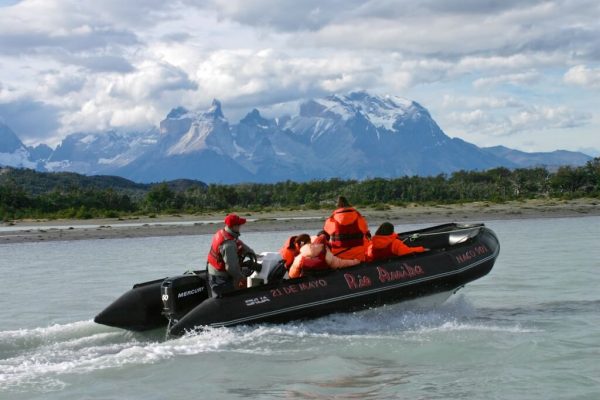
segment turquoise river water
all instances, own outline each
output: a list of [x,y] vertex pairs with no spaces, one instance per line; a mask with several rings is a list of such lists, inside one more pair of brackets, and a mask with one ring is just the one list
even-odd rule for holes
[[[135,283],[177,274],[203,266],[211,235],[153,238],[30,243],[0,245],[0,400],[13,399],[280,399],[600,399],[600,217],[483,221],[498,234],[502,249],[492,273],[466,286],[442,306],[428,310],[417,310],[398,304],[350,314],[338,314],[314,320],[282,324],[213,329],[165,341],[163,332],[133,333],[94,324],[91,318]],[[246,233],[241,237],[257,251],[277,250],[289,232]],[[399,225],[396,230],[408,230],[428,225]]]

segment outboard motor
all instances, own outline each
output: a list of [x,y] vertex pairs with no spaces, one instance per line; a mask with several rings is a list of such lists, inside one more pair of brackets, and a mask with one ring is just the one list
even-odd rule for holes
[[193,273],[167,278],[161,283],[161,291],[163,306],[163,314],[169,321],[169,325],[175,322],[193,308],[208,298],[207,282],[199,276]]

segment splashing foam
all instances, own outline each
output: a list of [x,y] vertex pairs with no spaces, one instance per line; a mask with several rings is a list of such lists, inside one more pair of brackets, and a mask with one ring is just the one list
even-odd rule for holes
[[[90,321],[84,321],[35,329],[0,332],[0,390],[22,391],[27,390],[51,391],[60,390],[65,386],[64,377],[71,374],[85,374],[94,371],[131,365],[155,363],[176,357],[212,352],[232,352],[262,354],[293,353],[302,350],[309,340],[312,346],[320,346],[323,339],[362,340],[427,340],[427,335],[458,331],[513,333],[517,334],[531,332],[516,326],[495,325],[489,322],[473,322],[477,313],[474,307],[460,295],[453,300],[431,310],[409,309],[403,303],[349,314],[336,314],[315,320],[295,322],[278,325],[262,325],[227,328],[212,328],[188,334],[180,338],[165,341],[157,334],[139,334],[99,326]],[[304,339],[300,345],[298,339]]]

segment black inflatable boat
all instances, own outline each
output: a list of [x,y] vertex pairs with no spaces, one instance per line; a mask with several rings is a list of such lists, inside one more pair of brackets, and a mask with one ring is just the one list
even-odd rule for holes
[[137,331],[148,330],[166,326],[168,335],[180,336],[186,332],[208,326],[216,327],[265,322],[284,322],[297,319],[312,318],[336,312],[345,312],[425,297],[436,298],[441,302],[466,284],[489,273],[499,253],[499,242],[493,231],[481,224],[458,224],[452,223],[399,234],[409,246],[424,246],[432,251],[361,264],[352,267],[295,279],[284,279],[284,270],[276,253],[264,253],[261,261],[262,269],[248,278],[249,288],[225,294],[222,298],[211,298],[205,270],[138,284],[120,297],[94,318],[95,323]]

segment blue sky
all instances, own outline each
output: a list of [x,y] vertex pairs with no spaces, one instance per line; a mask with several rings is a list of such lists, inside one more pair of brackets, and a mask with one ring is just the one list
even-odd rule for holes
[[525,151],[580,150],[593,155],[600,155],[600,2],[593,0],[558,1],[402,0],[360,1],[356,0],[306,1],[274,0],[198,0],[160,1],[0,0],[0,117],[28,144],[47,143],[54,146],[67,134],[80,131],[137,130],[158,124],[170,109],[179,105],[192,109],[208,108],[213,98],[221,99],[225,115],[234,123],[255,106],[267,115],[293,110],[299,99],[358,90],[405,97],[421,103],[449,136],[458,137],[481,146],[503,145]]

